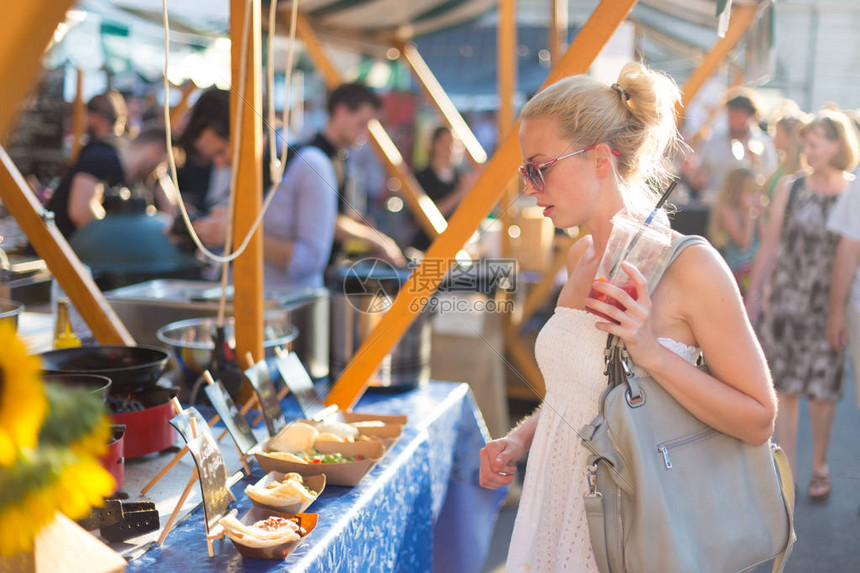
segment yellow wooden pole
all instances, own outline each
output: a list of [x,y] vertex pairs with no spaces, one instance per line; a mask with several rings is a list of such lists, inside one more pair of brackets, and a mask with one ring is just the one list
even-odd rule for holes
[[[399,152],[391,139],[378,121],[372,120],[368,125],[371,142],[388,175],[398,180],[402,194],[409,208],[424,231],[432,239],[445,230],[447,222],[435,204],[426,194],[407,168]],[[319,73],[323,76],[329,89],[334,89],[342,83],[342,77],[332,62],[312,27],[305,17],[299,11],[296,32],[304,44],[307,52]]]
[[51,272],[86,322],[98,341],[104,344],[134,345],[135,341],[113,310],[51,218],[47,218],[45,210],[4,149],[0,146],[0,198],[27,236],[41,258],[45,260]]
[[729,26],[724,37],[718,40],[689,78],[682,91],[682,99],[676,110],[679,121],[683,116],[683,108],[686,108],[704,84],[708,80],[737,44],[747,30],[751,27],[755,20],[758,8],[757,4],[743,4],[735,7],[732,12]]
[[170,110],[170,117],[171,125],[177,126],[189,108],[189,103],[190,97],[196,89],[195,83],[188,81],[180,87],[181,97],[180,101]]
[[550,61],[554,64],[560,56],[566,43],[566,38],[569,25],[568,12],[568,0],[550,0],[551,7],[549,35],[548,39],[550,55]]
[[83,98],[83,84],[84,74],[82,69],[76,69],[76,89],[75,98],[73,104],[73,114],[72,118],[73,128],[73,139],[70,157],[70,163],[75,163],[82,147],[82,141],[86,117],[86,110]]
[[74,4],[74,0],[29,0],[20,2],[4,2],[3,17],[0,21],[0,85],[4,86],[0,92],[0,140],[5,135],[18,112],[20,102],[31,88],[42,68],[40,64],[42,55],[58,24],[64,20],[66,11]]
[[[241,134],[231,125],[231,138],[241,138],[241,145],[238,164],[232,167],[237,170],[237,192],[234,216],[234,244],[238,246],[250,230],[259,213],[262,201],[262,147],[263,135],[261,114],[262,110],[261,6],[261,0],[230,0],[230,27],[231,37],[233,90],[231,94],[231,121],[235,122],[235,110],[238,105],[242,114],[242,127]],[[237,318],[235,325],[237,356],[244,356],[249,352],[255,356],[263,356],[263,258],[262,229],[258,228],[245,251],[233,264],[234,295],[233,300],[234,314]],[[237,85],[239,81],[246,7],[246,2],[252,2],[249,45],[247,51],[246,85]]]
[[[498,130],[500,139],[505,139],[510,133],[516,121],[514,103],[516,89],[518,54],[516,34],[516,0],[499,0],[499,18],[497,34],[497,89],[499,101],[497,117]],[[518,188],[516,180],[510,180],[506,186],[500,214],[502,243],[501,251],[503,258],[511,257],[511,239],[508,232],[513,219],[512,210]]]
[[[499,199],[521,160],[517,135],[519,127],[515,125],[486,166],[472,192],[466,197],[452,217],[446,231],[437,238],[426,254],[424,260],[415,271],[379,324],[360,348],[326,398],[326,405],[336,404],[342,409],[350,409],[363,394],[370,376],[424,308],[415,302],[428,299],[437,289],[455,256]],[[585,73],[610,37],[629,14],[637,0],[602,0],[550,74],[543,86],[549,85],[568,75]]]
[[452,130],[462,142],[467,152],[475,163],[482,164],[487,161],[487,154],[451,100],[414,44],[410,43],[403,43],[397,46],[402,57],[408,65],[414,76],[421,85],[428,97],[448,123]]

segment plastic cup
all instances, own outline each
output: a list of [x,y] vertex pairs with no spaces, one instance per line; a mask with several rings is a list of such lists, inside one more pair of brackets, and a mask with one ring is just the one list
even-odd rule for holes
[[[642,221],[631,218],[626,214],[618,214],[612,219],[613,227],[604,253],[594,280],[608,282],[624,290],[636,301],[638,295],[634,281],[621,267],[622,262],[633,264],[645,277],[649,284],[655,277],[656,273],[662,266],[669,253],[669,246],[671,242],[671,230],[667,227],[654,222],[646,226]],[[622,310],[627,310],[619,301],[592,288],[588,296],[614,306]],[[586,307],[587,311],[617,324],[615,320],[596,310]]]

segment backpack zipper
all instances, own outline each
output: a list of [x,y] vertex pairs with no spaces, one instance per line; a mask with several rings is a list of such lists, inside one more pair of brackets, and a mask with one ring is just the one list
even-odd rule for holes
[[672,469],[673,467],[669,454],[669,450],[675,448],[680,447],[699,440],[709,437],[718,432],[716,429],[710,428],[701,432],[664,443],[658,444],[657,449],[658,453],[662,454],[664,463],[666,469]]

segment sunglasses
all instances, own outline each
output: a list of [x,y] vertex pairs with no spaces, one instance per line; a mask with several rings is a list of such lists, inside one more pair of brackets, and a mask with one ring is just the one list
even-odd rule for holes
[[[559,161],[595,149],[598,145],[593,145],[583,149],[564,155],[543,163],[537,163],[527,162],[519,167],[520,174],[525,184],[530,185],[538,192],[543,191],[545,184],[543,174],[546,170]],[[613,155],[620,156],[620,152],[615,150],[609,149]]]

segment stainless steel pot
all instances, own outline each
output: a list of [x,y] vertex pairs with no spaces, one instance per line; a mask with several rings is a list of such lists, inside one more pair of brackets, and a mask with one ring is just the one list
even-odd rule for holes
[[[408,271],[400,271],[388,266],[374,266],[370,264],[363,266],[341,266],[330,269],[327,279],[331,300],[331,317],[330,375],[333,381],[341,374],[360,347],[380,322],[408,276]],[[377,370],[369,379],[369,386],[401,390],[411,389],[424,384],[429,380],[431,347],[431,326],[429,313],[425,312],[419,315],[398,343],[385,357]]]

